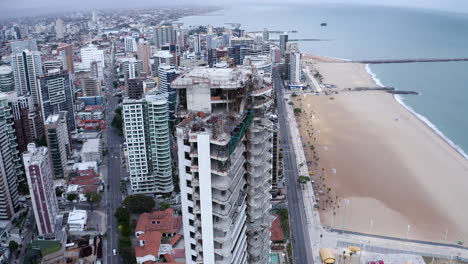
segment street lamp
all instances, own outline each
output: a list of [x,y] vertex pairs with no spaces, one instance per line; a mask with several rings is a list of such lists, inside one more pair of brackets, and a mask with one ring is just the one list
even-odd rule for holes
[[408,224],[407,228],[406,239],[409,239],[409,234],[411,226]]
[[373,231],[374,219],[371,219],[370,222],[370,233],[372,234]]

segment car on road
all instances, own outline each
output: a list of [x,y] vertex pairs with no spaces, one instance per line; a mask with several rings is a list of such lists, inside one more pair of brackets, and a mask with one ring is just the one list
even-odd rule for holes
[[116,254],[116,249],[113,249],[113,254],[114,256],[118,254]]
[[382,260],[377,260],[377,264],[384,264],[384,261]]
[[367,264],[378,264],[374,261],[367,261]]

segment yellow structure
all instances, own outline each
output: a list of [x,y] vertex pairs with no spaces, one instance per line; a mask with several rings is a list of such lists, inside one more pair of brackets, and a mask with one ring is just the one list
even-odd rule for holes
[[327,264],[331,264],[335,263],[335,257],[334,257],[332,249],[326,248],[321,248],[319,252],[322,259],[323,263]]

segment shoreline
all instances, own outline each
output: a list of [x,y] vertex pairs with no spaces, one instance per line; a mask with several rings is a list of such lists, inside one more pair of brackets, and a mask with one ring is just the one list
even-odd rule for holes
[[468,169],[468,164],[466,158],[417,114],[399,100],[399,96],[392,95],[381,91],[351,91],[347,88],[382,86],[378,79],[366,64],[352,63],[329,63],[329,58],[313,58],[305,59],[306,64],[311,66],[323,76],[323,83],[332,84],[336,88],[323,88],[330,92],[326,95],[305,94],[293,98],[294,107],[301,108],[302,112],[296,116],[309,169],[315,171],[311,178],[315,181],[314,192],[318,194],[321,220],[324,225],[358,232],[392,236],[404,238],[410,233],[410,238],[428,241],[444,241],[444,235],[448,233],[449,242],[468,239],[468,228],[463,223],[468,221],[468,217],[462,214],[463,202],[468,196],[462,188],[468,184],[465,174]]
[[[468,155],[460,146],[455,143],[448,137],[433,123],[426,117],[416,111],[410,106],[404,103],[404,98],[400,95],[393,95],[394,99],[408,111],[414,115],[438,136],[442,138],[445,142],[457,152],[467,160],[468,160]],[[366,64],[366,69],[369,74],[374,80],[378,86],[384,87],[385,86],[377,76],[370,68],[370,64]]]
[[[468,153],[461,147],[454,142],[448,137],[433,123],[426,117],[422,114],[421,114],[416,111],[410,106],[404,103],[404,98],[400,95],[393,95],[394,99],[395,100],[409,112],[415,116],[435,134],[441,138],[452,148],[458,153],[466,160],[468,160]],[[382,82],[377,76],[371,69],[369,64],[364,64],[367,72],[374,81],[376,85],[382,87],[386,87]],[[303,53],[303,54],[312,58],[321,58],[325,59],[325,61],[329,60],[338,61],[350,61],[349,59],[333,57],[317,55],[307,53]]]

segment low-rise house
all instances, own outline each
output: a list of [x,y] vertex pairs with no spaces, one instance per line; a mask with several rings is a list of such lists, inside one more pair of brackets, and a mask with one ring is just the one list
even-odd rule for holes
[[182,223],[182,217],[175,214],[173,208],[169,208],[163,211],[155,211],[151,213],[145,213],[141,214],[138,220],[137,225],[135,229],[135,236],[138,237],[142,234],[149,231],[157,231],[161,232],[165,236],[173,236],[177,234],[181,227]]

